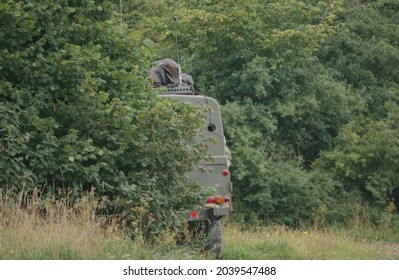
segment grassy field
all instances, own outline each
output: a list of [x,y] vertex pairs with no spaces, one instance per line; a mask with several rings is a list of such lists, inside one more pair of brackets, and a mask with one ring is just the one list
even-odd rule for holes
[[[183,245],[176,245],[174,234],[166,233],[154,242],[148,243],[139,237],[134,242],[128,237],[124,228],[112,223],[106,223],[94,215],[95,205],[87,199],[83,201],[72,209],[59,202],[53,202],[47,206],[45,214],[40,212],[39,202],[32,202],[22,208],[19,203],[14,204],[8,199],[3,197],[0,206],[0,259],[25,259],[29,260],[44,259],[48,260],[57,259],[137,259],[141,260],[156,259],[211,259],[212,257],[202,250],[202,244],[187,242]],[[236,224],[226,221],[223,226],[223,244],[222,259],[235,259],[258,260],[262,259],[283,260],[330,260],[353,259],[358,260],[399,259],[399,233],[390,230],[357,228],[347,229],[323,229],[295,230],[279,226],[241,228]]]
[[245,231],[239,230],[233,226],[227,226],[225,229],[225,245],[223,253],[223,257],[227,259],[263,259],[286,260],[350,260],[354,259],[358,260],[395,259],[399,259],[399,243],[382,241],[372,237],[377,235],[379,231],[360,229],[356,230],[356,235],[351,231],[346,229],[334,230],[330,229],[318,230],[294,230],[285,228],[280,226],[251,229]]

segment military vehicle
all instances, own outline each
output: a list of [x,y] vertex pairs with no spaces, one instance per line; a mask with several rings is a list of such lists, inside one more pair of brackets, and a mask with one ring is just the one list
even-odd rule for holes
[[[211,189],[214,191],[212,195],[204,199],[203,204],[189,211],[188,218],[189,228],[193,235],[206,235],[206,244],[205,249],[209,250],[214,253],[217,259],[221,258],[222,240],[222,234],[221,219],[229,214],[232,209],[231,199],[232,191],[232,186],[229,169],[230,163],[230,152],[226,145],[223,129],[220,107],[217,101],[210,97],[199,95],[198,96],[194,88],[194,82],[191,76],[181,72],[179,60],[178,48],[177,46],[177,53],[178,63],[171,59],[164,59],[155,62],[155,66],[150,71],[150,77],[155,88],[164,87],[159,97],[164,98],[170,98],[196,106],[204,108],[203,113],[205,114],[206,122],[197,140],[201,139],[205,139],[207,146],[207,160],[199,163],[188,175],[191,181],[197,183],[202,187]],[[176,45],[178,46],[177,37],[176,38]],[[176,17],[172,18],[176,21]]]
[[216,258],[220,258],[222,246],[222,236],[221,219],[229,214],[232,209],[231,199],[232,191],[232,186],[229,169],[230,163],[230,153],[226,145],[224,134],[220,109],[218,102],[214,99],[206,96],[198,95],[193,95],[193,89],[189,86],[180,86],[176,87],[169,87],[158,96],[161,98],[171,98],[190,104],[207,108],[204,112],[206,118],[206,122],[201,133],[201,139],[209,139],[207,142],[207,152],[209,156],[209,160],[198,163],[194,170],[188,174],[191,181],[198,183],[201,187],[213,189],[214,193],[208,197],[205,197],[202,205],[190,210],[187,214],[190,231],[195,235],[204,233],[207,238],[206,244],[206,248],[215,254]]

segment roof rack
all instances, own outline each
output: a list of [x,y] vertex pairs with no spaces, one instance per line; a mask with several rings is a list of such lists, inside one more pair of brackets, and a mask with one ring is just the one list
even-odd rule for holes
[[195,91],[193,87],[191,86],[180,86],[176,87],[167,87],[163,90],[161,94],[169,94],[186,95],[195,95]]

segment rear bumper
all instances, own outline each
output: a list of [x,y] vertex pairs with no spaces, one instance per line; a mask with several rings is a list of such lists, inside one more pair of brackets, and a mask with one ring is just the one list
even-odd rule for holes
[[211,219],[218,218],[225,216],[226,216],[231,212],[231,208],[229,207],[204,207],[206,208],[197,209],[189,211],[188,216],[188,221],[192,222],[193,221],[206,221]]

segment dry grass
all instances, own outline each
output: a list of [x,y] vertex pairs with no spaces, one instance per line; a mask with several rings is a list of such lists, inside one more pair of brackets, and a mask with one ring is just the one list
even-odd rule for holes
[[[208,259],[212,257],[203,252],[202,245],[188,242],[183,245],[176,245],[174,233],[166,233],[151,242],[147,242],[139,235],[133,242],[129,237],[129,229],[125,226],[119,224],[112,220],[102,218],[95,214],[101,203],[89,194],[72,207],[68,207],[67,202],[51,200],[43,201],[34,195],[27,198],[26,194],[16,197],[3,194],[0,198],[0,259],[25,259],[29,260],[38,259],[136,259],[140,260],[155,259]],[[367,238],[367,236],[379,236],[379,231],[363,231],[365,235],[358,231],[354,234],[354,229],[337,231],[329,230],[295,230],[279,226],[243,229],[227,221],[223,227],[223,243],[222,259],[273,259],[280,260],[289,259],[297,260],[304,259],[308,260],[359,259],[399,259],[399,243],[392,242],[388,243],[384,242],[379,238]]]
[[97,218],[95,214],[97,203],[89,194],[73,207],[67,207],[67,201],[51,201],[43,202],[34,195],[28,198],[25,194],[17,197],[3,195],[0,204],[0,214],[2,218],[0,225],[0,258],[5,259],[78,259],[117,258],[112,253],[124,249],[122,244],[126,243],[118,227],[111,223],[105,226],[104,220]]
[[71,259],[75,260],[84,259],[138,259],[142,260],[149,259],[202,259],[207,257],[198,246],[176,246],[175,235],[171,233],[166,233],[152,242],[147,242],[139,234],[134,241],[129,238],[130,229],[126,226],[109,219],[95,215],[101,203],[90,194],[83,198],[72,207],[68,207],[68,202],[62,201],[48,200],[44,202],[34,195],[26,199],[27,195],[13,196],[4,195],[0,197],[0,259],[22,259],[31,260],[36,259],[55,260]]

